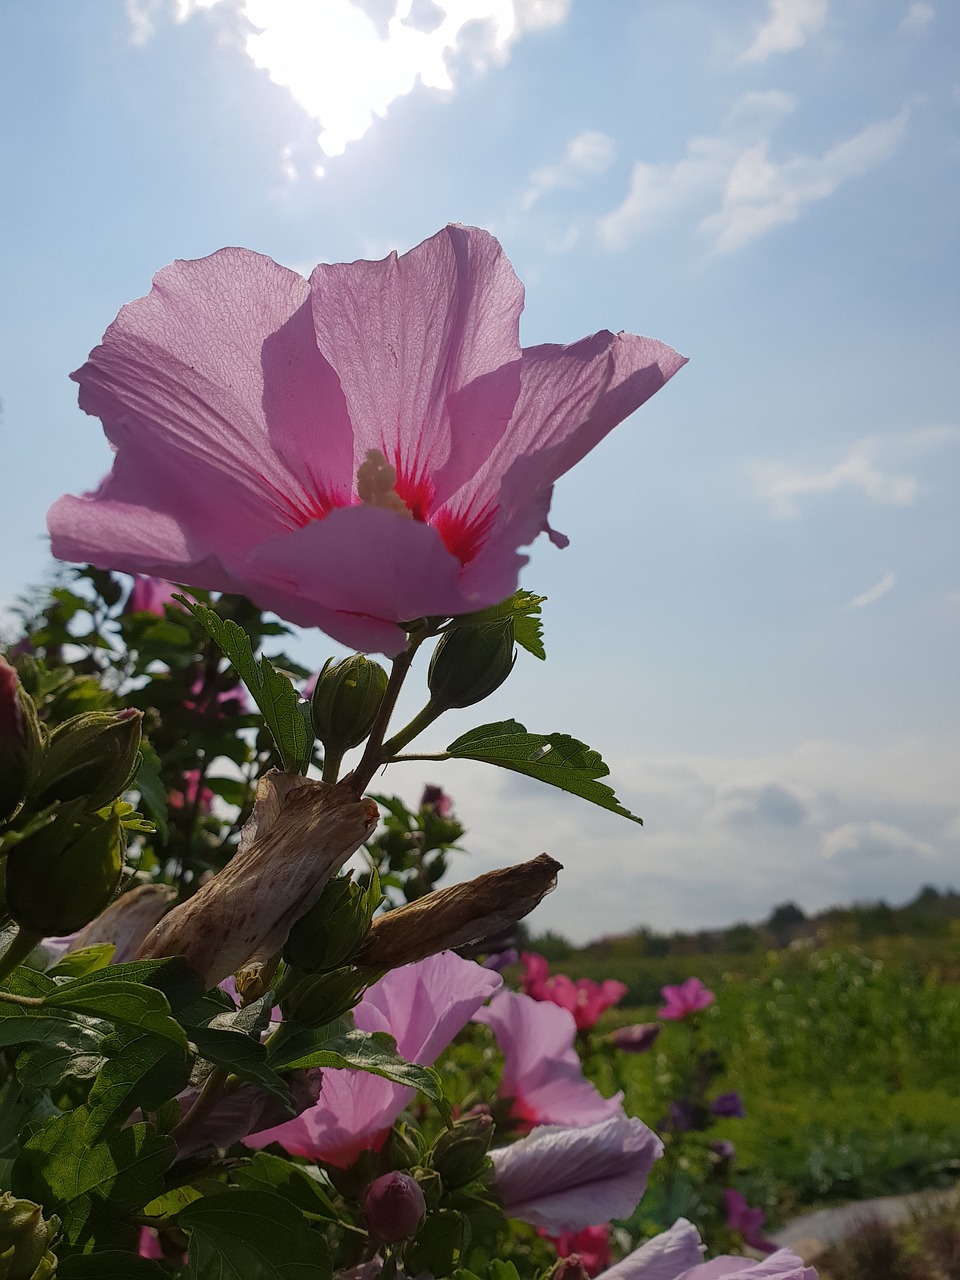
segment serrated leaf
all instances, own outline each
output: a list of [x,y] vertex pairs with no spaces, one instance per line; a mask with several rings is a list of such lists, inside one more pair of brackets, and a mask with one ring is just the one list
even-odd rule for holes
[[298,1210],[281,1196],[265,1191],[231,1190],[193,1203],[180,1213],[178,1223],[189,1235],[188,1265],[184,1274],[191,1280],[331,1280],[332,1267],[324,1238],[309,1228]]
[[619,803],[612,788],[596,780],[610,773],[598,752],[569,735],[555,733],[546,735],[529,733],[524,726],[513,720],[479,726],[460,737],[446,749],[450,756],[487,762],[528,776],[578,796],[642,825],[642,821]]
[[317,1067],[359,1069],[381,1076],[395,1083],[416,1089],[432,1099],[438,1099],[442,1093],[439,1078],[432,1069],[407,1062],[397,1055],[394,1038],[382,1032],[343,1031],[340,1023],[318,1028],[298,1028],[285,1034],[281,1032],[270,1046],[269,1061],[275,1070],[284,1071]]
[[542,635],[541,605],[548,599],[521,589],[501,603],[464,618],[462,623],[485,622],[513,615],[515,642],[542,661],[546,656]]
[[[67,1019],[43,1017],[37,1018],[24,1029],[27,1033],[12,1043],[30,1041],[17,1058],[16,1067],[18,1078],[24,1087],[53,1089],[69,1078],[89,1080],[96,1076],[103,1063],[103,1044],[109,1029],[95,1020],[78,1017]],[[0,1024],[3,1030],[10,1030],[9,1023]]]
[[14,1192],[20,1197],[37,1200],[60,1215],[67,1240],[74,1244],[83,1237],[92,1211],[108,1206],[114,1218],[155,1198],[162,1190],[164,1173],[176,1156],[176,1143],[170,1138],[156,1134],[151,1125],[138,1123],[91,1142],[88,1132],[90,1111],[84,1106],[53,1118],[27,1138],[13,1169]]
[[129,982],[104,980],[96,983],[89,980],[99,975],[89,975],[89,979],[79,979],[59,987],[45,998],[44,1010],[68,1010],[103,1019],[111,1023],[131,1026],[173,1042],[185,1050],[187,1045],[186,1033],[171,1015],[169,1006],[164,996],[155,988]]
[[231,1174],[232,1181],[243,1189],[254,1191],[270,1191],[280,1195],[306,1214],[328,1220],[336,1221],[338,1217],[337,1210],[321,1183],[302,1167],[290,1161],[261,1150],[248,1162],[233,1170]]
[[190,1064],[186,1050],[168,1039],[138,1029],[123,1027],[103,1041],[102,1049],[106,1059],[98,1074],[88,1097],[90,1112],[89,1132],[99,1133],[113,1121],[121,1124],[136,1108],[151,1112],[186,1087],[190,1076]]
[[241,1079],[265,1090],[292,1109],[292,1101],[289,1089],[282,1077],[268,1064],[266,1048],[262,1044],[239,1031],[212,1027],[191,1028],[191,1036],[201,1057],[214,1064],[227,1070]]
[[280,673],[266,657],[256,658],[249,637],[233,620],[220,618],[214,611],[176,595],[177,600],[189,609],[230,661],[261,711],[272,735],[285,770],[303,773],[309,764],[312,746],[300,707],[300,699],[290,679]]

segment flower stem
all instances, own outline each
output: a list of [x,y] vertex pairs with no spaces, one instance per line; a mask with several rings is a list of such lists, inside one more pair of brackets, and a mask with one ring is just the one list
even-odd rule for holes
[[401,730],[384,744],[382,754],[384,759],[392,757],[441,715],[443,708],[438,707],[431,699],[419,713]]
[[5,953],[0,958],[0,981],[5,980],[18,965],[22,963],[42,939],[42,935],[18,925],[17,931]]
[[431,632],[424,627],[410,633],[406,649],[393,659],[391,672],[381,705],[360,761],[348,777],[352,787],[358,796],[365,790],[377,769],[386,757],[383,747],[385,734],[402,686],[411,666],[417,650]]

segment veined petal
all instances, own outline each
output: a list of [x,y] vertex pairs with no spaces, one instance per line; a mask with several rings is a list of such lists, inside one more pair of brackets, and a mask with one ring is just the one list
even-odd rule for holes
[[647,1241],[617,1264],[602,1273],[600,1280],[677,1280],[692,1267],[697,1266],[701,1261],[705,1248],[695,1227],[688,1220],[680,1218],[667,1230]]
[[520,388],[519,315],[523,305],[523,289],[497,240],[477,228],[450,226],[401,257],[393,254],[381,261],[317,266],[310,280],[317,340],[321,352],[339,375],[355,436],[354,467],[358,466],[369,449],[380,449],[398,471],[398,491],[420,520],[462,486],[487,459],[508,426]]
[[541,1128],[508,1147],[490,1152],[495,1169],[495,1184],[508,1217],[517,1217],[554,1235],[630,1215],[642,1196],[652,1164],[663,1152],[662,1142],[641,1121],[621,1115],[580,1129]]

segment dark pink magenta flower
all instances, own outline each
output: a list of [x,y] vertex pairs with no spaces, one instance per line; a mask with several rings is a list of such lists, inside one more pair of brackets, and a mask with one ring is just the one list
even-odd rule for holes
[[450,818],[454,811],[453,800],[442,788],[434,784],[428,784],[424,786],[420,802],[420,809],[431,807],[440,818]]
[[746,1114],[743,1101],[738,1092],[733,1091],[721,1094],[714,1098],[709,1107],[713,1115],[724,1118],[743,1118]]
[[740,1192],[728,1187],[724,1192],[726,1207],[727,1225],[734,1231],[739,1233],[748,1246],[764,1253],[773,1253],[777,1246],[763,1235],[762,1229],[765,1218],[763,1210],[751,1207]]
[[134,574],[132,587],[124,610],[129,613],[150,613],[162,618],[165,614],[165,606],[169,604],[176,608],[182,608],[173,598],[175,592],[181,592],[181,588],[164,579],[142,574]]
[[199,770],[194,769],[185,771],[183,777],[183,790],[170,790],[168,797],[168,803],[171,809],[182,809],[187,806],[192,807],[196,805],[198,813],[204,815],[209,813],[215,799],[215,794],[210,788],[201,785],[201,775]]
[[519,1218],[555,1236],[631,1214],[642,1197],[651,1167],[663,1152],[662,1142],[639,1120],[621,1113],[584,1128],[542,1127],[508,1147],[490,1151],[495,1171],[495,1187],[508,1217]]
[[523,991],[535,1000],[549,1002],[565,1009],[573,1015],[578,1031],[591,1030],[603,1012],[620,1001],[629,989],[621,982],[610,979],[597,983],[587,978],[575,980],[564,974],[549,975],[549,962],[541,954],[525,952],[521,957],[524,967],[522,978]]
[[[473,962],[447,951],[394,970],[368,989],[353,1014],[357,1028],[366,1032],[384,1031],[395,1038],[399,1054],[409,1062],[430,1066],[481,1005],[502,984],[502,978]],[[323,1069],[321,1094],[316,1104],[291,1121],[246,1137],[247,1146],[260,1148],[276,1141],[292,1154],[324,1161],[343,1169],[352,1165],[363,1150],[380,1150],[394,1122],[416,1091],[363,1071]]]
[[156,276],[151,294],[125,306],[74,379],[80,384],[80,407],[100,419],[116,454],[113,470],[94,494],[59,499],[48,516],[56,556],[241,594],[299,624],[317,625],[350,647],[396,654],[406,641],[398,622],[427,615],[456,616],[499,602],[515,590],[525,548],[542,532],[565,544],[547,523],[553,483],[680,369],[685,359],[656,340],[603,331],[569,346],[519,347],[519,318],[524,292],[496,239],[475,227],[450,226],[401,257],[317,267],[308,280],[251,251],[229,247],[201,260],[175,262]]
[[596,1277],[610,1264],[611,1258],[609,1227],[604,1224],[586,1227],[576,1232],[566,1232],[551,1240],[560,1258],[576,1255],[580,1260],[584,1269],[589,1277]]
[[715,1001],[715,996],[697,977],[692,977],[675,986],[667,985],[661,989],[661,994],[666,1003],[658,1011],[657,1016],[665,1020],[683,1020],[692,1014],[706,1008]]
[[510,1114],[524,1132],[537,1125],[562,1124],[567,1127],[592,1125],[601,1120],[622,1115],[622,1092],[606,1099],[584,1075],[574,1044],[576,1029],[572,1016],[566,1011],[549,1003],[538,1002],[526,995],[505,990],[474,1014],[474,1019],[490,1027],[505,1058],[499,1089],[501,1097],[511,1100]]

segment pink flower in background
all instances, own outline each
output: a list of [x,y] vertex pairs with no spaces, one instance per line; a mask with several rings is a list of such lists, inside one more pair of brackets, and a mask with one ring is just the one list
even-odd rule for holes
[[661,994],[666,1003],[658,1011],[657,1016],[665,1020],[683,1020],[690,1015],[707,1007],[715,1001],[715,994],[711,991],[696,977],[691,977],[679,985],[662,987]]
[[214,792],[209,788],[201,785],[201,775],[199,770],[193,769],[185,772],[183,776],[183,790],[170,790],[168,797],[168,804],[171,809],[181,809],[196,805],[199,813],[203,815],[209,813],[215,798]]
[[734,1189],[728,1187],[724,1192],[728,1226],[734,1231],[739,1233],[748,1246],[764,1253],[772,1253],[776,1248],[775,1244],[763,1236],[762,1229],[766,1214],[761,1209],[751,1207],[741,1193]]
[[610,979],[598,983],[586,978],[575,980],[563,974],[549,975],[549,962],[541,954],[525,952],[521,957],[524,967],[522,982],[524,992],[535,1000],[551,1002],[573,1014],[578,1031],[588,1031],[594,1026],[603,1012],[620,1001],[629,989],[621,982]]
[[17,671],[0,655],[0,743],[5,751],[20,752],[26,746],[26,739],[21,706],[19,700]]
[[132,587],[124,609],[128,613],[150,613],[162,618],[165,614],[165,606],[169,604],[176,608],[182,608],[173,598],[175,592],[181,593],[181,588],[163,578],[140,574],[134,574]]
[[440,787],[432,784],[428,784],[424,787],[419,808],[432,807],[440,818],[450,818],[454,811],[452,798]]
[[611,1261],[609,1226],[604,1225],[588,1226],[577,1232],[566,1232],[551,1240],[560,1258],[577,1255],[590,1278],[598,1276]]
[[585,1128],[542,1127],[510,1146],[489,1152],[495,1171],[495,1187],[508,1217],[519,1218],[555,1236],[632,1214],[643,1194],[650,1170],[663,1151],[662,1142],[640,1120],[627,1117],[622,1113]]
[[151,295],[125,305],[76,378],[82,410],[100,418],[116,455],[113,469],[94,494],[59,499],[48,516],[55,556],[241,594],[299,624],[317,625],[348,646],[394,654],[406,644],[401,620],[468,613],[500,601],[515,591],[525,548],[542,532],[565,544],[546,522],[554,483],[680,369],[685,359],[655,340],[603,331],[570,346],[519,347],[523,289],[495,238],[476,228],[450,226],[401,257],[316,267],[308,282],[265,256],[231,247],[200,260],[175,262],[157,274]]
[[616,1048],[623,1052],[634,1053],[643,1053],[649,1051],[656,1041],[662,1029],[659,1023],[640,1023],[618,1028],[609,1034],[607,1038]]
[[[358,1029],[369,1032],[383,1031],[395,1037],[399,1054],[409,1062],[430,1066],[481,1005],[502,983],[502,978],[474,962],[463,959],[451,952],[444,952],[392,971],[368,989],[353,1014]],[[415,1090],[362,1071],[323,1069],[320,1100],[297,1118],[243,1139],[248,1146],[260,1148],[276,1141],[292,1154],[326,1162],[347,1169],[364,1150],[380,1150],[396,1118],[415,1095]]]
[[498,1091],[502,1097],[511,1099],[511,1115],[525,1131],[538,1125],[588,1126],[610,1117],[622,1116],[622,1092],[605,1099],[584,1075],[580,1060],[573,1046],[576,1030],[572,1016],[555,1005],[537,1002],[527,995],[502,990],[486,1007],[478,1009],[473,1019],[490,1027],[504,1056],[504,1067]]

